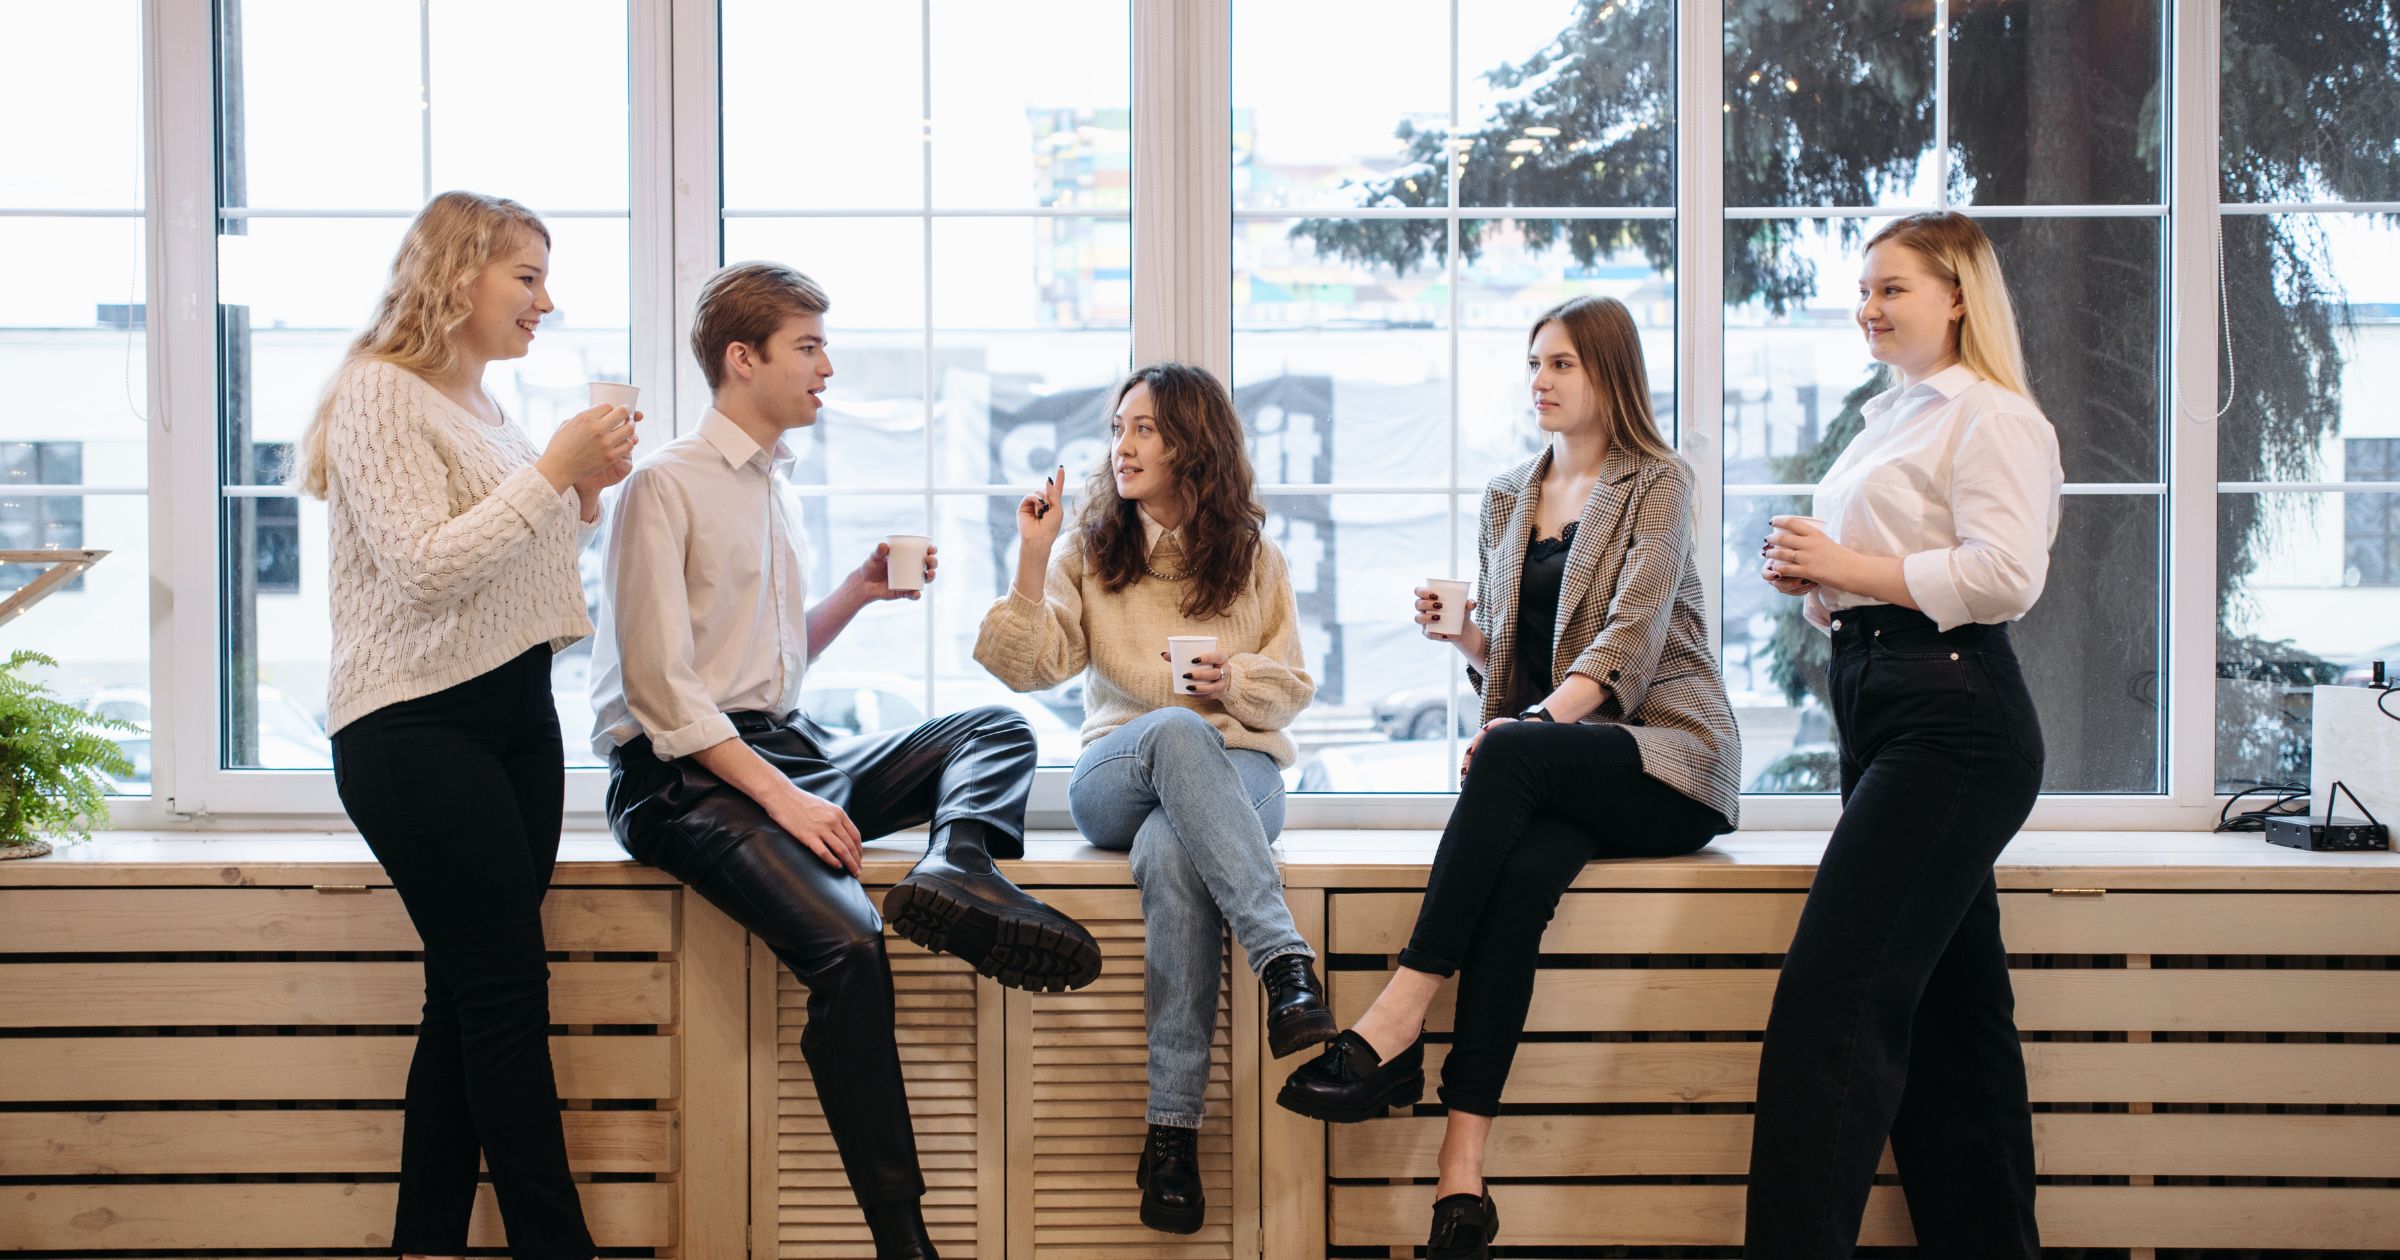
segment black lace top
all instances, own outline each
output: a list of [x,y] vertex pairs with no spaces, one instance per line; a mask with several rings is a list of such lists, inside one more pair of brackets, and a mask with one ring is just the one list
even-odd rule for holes
[[1541,702],[1555,689],[1557,680],[1552,676],[1553,647],[1567,558],[1579,521],[1570,521],[1558,538],[1544,540],[1537,535],[1529,541],[1520,585],[1516,627],[1517,695],[1512,711]]

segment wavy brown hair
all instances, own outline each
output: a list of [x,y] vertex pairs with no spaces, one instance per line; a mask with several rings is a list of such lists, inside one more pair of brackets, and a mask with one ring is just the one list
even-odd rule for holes
[[[1250,583],[1267,513],[1258,498],[1243,431],[1227,389],[1205,369],[1168,361],[1135,370],[1117,389],[1109,410],[1111,420],[1136,385],[1148,388],[1155,422],[1171,459],[1169,466],[1176,486],[1190,501],[1190,512],[1179,528],[1189,582],[1181,601],[1182,615],[1193,620],[1211,619],[1228,611]],[[1114,441],[1090,477],[1076,523],[1089,567],[1109,593],[1119,591],[1147,577],[1145,541],[1136,503],[1119,497],[1112,472]]]

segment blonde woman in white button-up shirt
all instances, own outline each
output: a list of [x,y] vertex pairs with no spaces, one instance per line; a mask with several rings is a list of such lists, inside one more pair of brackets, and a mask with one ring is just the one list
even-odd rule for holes
[[2030,396],[2012,307],[1990,241],[1965,215],[1939,212],[1898,219],[1871,239],[1861,268],[1857,319],[1871,354],[1897,381],[1864,407],[1865,426],[1817,487],[1816,518],[1778,517],[1762,547],[1764,580],[1807,601],[1806,617],[1833,638],[1830,698],[1842,739],[1843,816],[1832,835],[1780,975],[1762,1054],[1748,1196],[1747,1257],[1849,1257],[1879,1157],[1888,1135],[1925,1254],[2030,1257],[2039,1253],[2030,1112],[1991,866],[2032,810],[2042,777],[2042,737],[2007,631],[2040,597],[2059,518],[2062,479],[2054,430]]

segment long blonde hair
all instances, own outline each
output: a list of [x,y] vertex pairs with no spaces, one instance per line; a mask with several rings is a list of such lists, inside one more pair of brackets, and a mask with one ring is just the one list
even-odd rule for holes
[[1959,360],[1979,375],[2030,400],[2032,396],[2013,305],[1993,246],[1984,231],[1968,216],[1952,211],[1922,213],[1899,218],[1884,226],[1867,243],[1867,249],[1889,241],[1916,252],[1936,275],[1959,289],[1963,312],[1956,331]]
[[363,358],[384,361],[430,378],[446,374],[458,364],[455,335],[471,314],[469,287],[483,269],[516,244],[522,233],[532,233],[547,247],[552,239],[540,218],[514,200],[452,190],[434,197],[411,222],[393,262],[389,281],[367,327],[354,339],[325,389],[299,443],[291,484],[302,494],[323,499],[329,487],[324,428],[341,378]]
[[1566,331],[1601,403],[1610,449],[1629,448],[1654,458],[1672,457],[1675,451],[1657,426],[1650,399],[1645,363],[1636,325],[1626,305],[1614,298],[1584,296],[1566,300],[1540,315],[1527,335],[1529,350],[1545,325],[1557,321]]

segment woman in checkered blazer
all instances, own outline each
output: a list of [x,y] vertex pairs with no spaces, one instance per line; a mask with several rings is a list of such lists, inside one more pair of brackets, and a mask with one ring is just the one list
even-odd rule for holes
[[[1443,981],[1464,973],[1440,1096],[1449,1111],[1428,1256],[1485,1257],[1498,1228],[1496,1208],[1482,1181],[1484,1146],[1526,1020],[1541,937],[1565,889],[1592,858],[1682,856],[1736,826],[1740,739],[1705,629],[1692,520],[1692,474],[1656,428],[1638,336],[1627,308],[1611,298],[1576,298],[1543,314],[1530,333],[1527,372],[1545,451],[1489,483],[1481,508],[1480,592],[1462,634],[1434,635],[1459,650],[1482,701],[1483,726],[1469,746],[1456,808],[1440,844],[1414,931],[1394,977],[1367,1013],[1288,1079],[1278,1102],[1306,1116],[1352,1123],[1417,1101],[1424,1085],[1421,1025]],[[1435,590],[1416,590],[1416,621],[1429,625],[1443,608]]]

